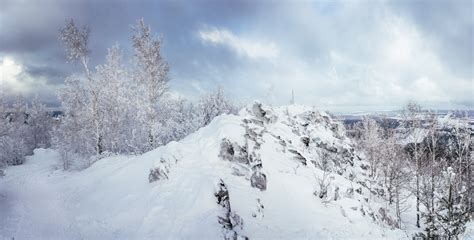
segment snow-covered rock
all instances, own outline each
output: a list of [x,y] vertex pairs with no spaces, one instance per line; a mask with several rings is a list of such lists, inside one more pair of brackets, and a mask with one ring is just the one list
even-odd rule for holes
[[[391,226],[391,214],[380,198],[381,193],[369,191],[364,161],[357,155],[341,124],[332,120],[328,114],[303,106],[289,106],[273,108],[256,103],[240,111],[239,115],[225,115],[215,118],[210,124],[178,142],[172,142],[140,156],[121,156],[102,159],[83,171],[73,172],[62,172],[58,154],[54,150],[36,149],[34,156],[28,157],[24,165],[11,167],[6,172],[6,176],[0,180],[0,239],[33,239],[314,239],[400,239],[409,238],[404,232]],[[319,186],[325,186],[324,198],[319,197],[322,190]]]

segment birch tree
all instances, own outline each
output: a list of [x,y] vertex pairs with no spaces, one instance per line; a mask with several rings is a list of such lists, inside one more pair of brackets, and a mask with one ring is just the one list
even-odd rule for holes
[[366,154],[367,159],[370,164],[370,171],[369,175],[372,179],[376,179],[381,158],[380,157],[380,144],[382,140],[381,137],[381,129],[379,125],[375,120],[368,116],[364,116],[358,130],[360,133],[360,140],[361,146],[363,150]]
[[140,98],[141,102],[139,106],[139,113],[143,120],[143,124],[147,127],[148,143],[148,149],[152,149],[156,147],[160,144],[158,127],[159,117],[157,112],[159,101],[167,91],[169,78],[168,74],[169,70],[169,65],[162,56],[161,51],[162,43],[162,39],[154,37],[151,32],[151,28],[145,24],[142,18],[133,29],[134,30],[134,34],[132,38],[133,47],[135,51],[135,61],[137,66],[136,79],[140,85],[139,90],[144,96]]
[[427,125],[428,135],[425,140],[426,151],[425,152],[425,162],[424,171],[420,172],[422,175],[423,181],[421,201],[424,205],[426,211],[421,215],[425,218],[426,230],[429,238],[435,235],[437,231],[436,220],[435,192],[437,188],[436,184],[439,176],[439,171],[444,164],[439,145],[439,126],[436,114],[432,112],[430,112],[427,117]]
[[407,136],[405,137],[411,142],[408,144],[410,151],[412,160],[415,164],[415,189],[414,189],[416,197],[416,213],[417,217],[416,222],[416,227],[420,228],[420,178],[421,173],[420,150],[419,143],[423,140],[424,136],[422,129],[422,120],[423,116],[421,106],[415,103],[409,103],[402,112],[403,122],[403,127],[405,128]]
[[102,89],[101,93],[98,97],[98,108],[99,112],[102,117],[101,122],[102,123],[101,134],[103,141],[103,147],[104,151],[116,153],[129,151],[128,140],[134,125],[138,125],[133,120],[132,112],[135,103],[132,98],[132,93],[134,90],[130,84],[130,77],[128,72],[122,62],[122,54],[119,46],[117,44],[108,49],[105,63],[96,67],[96,78],[95,87]]
[[90,30],[87,26],[78,27],[72,19],[69,19],[64,27],[60,29],[60,40],[63,42],[66,49],[66,54],[68,62],[80,62],[83,68],[85,77],[87,81],[85,85],[87,92],[90,97],[90,115],[93,126],[93,131],[94,135],[93,137],[95,153],[96,155],[100,155],[103,150],[103,144],[102,142],[103,138],[101,134],[102,128],[100,121],[102,117],[99,110],[99,105],[98,101],[101,89],[96,86],[94,78],[89,66],[89,55],[90,51],[88,45]]
[[60,124],[53,130],[53,141],[54,145],[60,152],[63,162],[63,168],[68,169],[72,166],[73,162],[82,158],[91,156],[96,153],[96,149],[95,142],[90,140],[94,138],[94,133],[92,132],[93,126],[88,115],[90,112],[88,106],[88,92],[83,85],[78,76],[71,76],[66,79],[65,83],[58,96],[62,106],[63,114],[60,118]]
[[402,221],[401,214],[408,209],[407,201],[409,200],[408,187],[411,179],[411,175],[407,166],[409,164],[406,159],[406,155],[403,150],[403,147],[398,143],[393,130],[390,130],[386,136],[380,141],[379,153],[384,179],[384,185],[387,190],[387,200],[389,205],[395,205],[396,222],[398,227],[401,227]]
[[451,119],[449,127],[452,133],[452,137],[448,144],[448,151],[452,151],[454,159],[452,163],[454,167],[455,172],[459,174],[460,181],[462,181],[466,188],[466,193],[467,197],[464,199],[468,208],[470,213],[474,212],[473,206],[474,204],[473,200],[474,196],[474,180],[472,179],[473,171],[473,155],[474,148],[472,145],[473,143],[471,137],[472,132],[470,127],[469,120],[468,116],[466,112],[462,112],[458,114],[460,119]]

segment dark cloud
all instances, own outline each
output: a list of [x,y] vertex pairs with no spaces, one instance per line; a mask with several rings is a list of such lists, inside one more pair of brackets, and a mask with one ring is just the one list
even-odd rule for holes
[[[74,18],[78,23],[90,25],[91,31],[91,63],[95,65],[103,62],[108,47],[118,42],[129,59],[133,54],[130,48],[131,28],[139,18],[144,18],[155,33],[164,36],[164,56],[170,62],[173,90],[188,97],[197,97],[202,89],[207,90],[221,84],[234,95],[244,99],[260,98],[267,95],[267,90],[273,87],[276,98],[284,98],[291,87],[298,91],[302,102],[354,106],[358,104],[371,105],[385,105],[393,100],[383,97],[384,85],[404,88],[424,77],[435,80],[431,93],[447,86],[449,81],[458,81],[457,89],[453,87],[446,98],[455,103],[472,101],[466,100],[465,91],[458,90],[466,86],[466,79],[472,81],[473,57],[473,10],[472,1],[423,1],[407,2],[401,1],[348,3],[344,2],[228,1],[207,0],[189,1],[106,0],[66,1],[53,0],[29,1],[3,0],[0,5],[0,56],[11,56],[24,66],[25,73],[33,79],[42,79],[52,86],[50,94],[46,87],[41,94],[50,102],[54,102],[56,87],[70,74],[80,70],[79,66],[65,63],[64,52],[58,40],[58,30],[68,18]],[[422,54],[413,56],[428,56],[413,62],[420,65],[424,61],[448,68],[450,72],[431,72],[427,67],[422,70],[378,64],[378,60],[386,62],[387,54],[393,54],[388,48],[395,37],[388,31],[387,22],[391,24],[397,16],[405,21],[400,26],[409,28],[412,24],[416,29],[412,37],[416,44],[425,40],[430,49],[416,45]],[[206,43],[199,36],[199,31],[210,28],[225,29],[232,33],[244,45],[252,41],[272,42],[279,48],[278,60],[250,59],[238,54],[227,45]],[[391,98],[410,97],[401,90]],[[403,33],[412,34],[411,29],[402,29]],[[393,75],[393,80],[386,80],[384,75]],[[451,78],[442,81],[436,78]]]

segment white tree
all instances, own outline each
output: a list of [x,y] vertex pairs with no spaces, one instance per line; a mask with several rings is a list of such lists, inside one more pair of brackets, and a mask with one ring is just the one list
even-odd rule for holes
[[88,114],[93,125],[93,137],[95,152],[96,155],[100,155],[103,150],[103,137],[101,134],[103,128],[101,121],[102,117],[100,113],[98,100],[102,89],[97,87],[93,74],[90,70],[89,65],[89,55],[88,40],[90,31],[87,26],[80,28],[76,25],[72,19],[67,21],[65,26],[60,31],[60,39],[64,44],[66,48],[67,58],[68,60],[73,62],[78,61],[82,64],[87,82],[84,84],[86,88],[90,114]]
[[439,123],[436,114],[432,112],[430,112],[427,117],[427,127],[428,135],[425,140],[425,166],[422,166],[423,171],[419,172],[419,173],[423,179],[422,183],[422,192],[421,201],[424,205],[425,209],[422,215],[425,219],[426,226],[428,237],[433,236],[436,232],[436,223],[435,192],[437,187],[436,184],[439,173],[445,159],[440,154],[439,137]]
[[453,135],[449,140],[448,149],[453,155],[452,164],[455,171],[459,176],[460,180],[465,184],[467,197],[465,198],[466,204],[469,208],[469,212],[473,213],[474,199],[474,182],[472,178],[473,170],[473,153],[474,149],[472,145],[473,143],[471,137],[471,131],[469,122],[469,118],[466,112],[458,113],[459,117],[458,119],[450,118],[448,122],[448,127]]
[[407,203],[410,195],[407,193],[409,189],[409,185],[411,178],[411,174],[409,170],[407,158],[402,146],[397,143],[397,139],[393,129],[388,129],[386,134],[379,143],[379,148],[378,148],[381,166],[383,173],[384,179],[383,183],[387,190],[386,199],[389,205],[395,204],[396,221],[397,227],[401,227],[402,223],[401,214],[409,208]]
[[363,150],[366,154],[367,159],[370,164],[370,176],[373,180],[377,178],[378,169],[380,164],[380,144],[382,140],[381,137],[381,129],[379,125],[376,120],[368,116],[364,116],[358,130],[360,133],[360,144]]
[[160,138],[162,143],[165,144],[171,141],[176,141],[181,139],[193,132],[197,130],[200,126],[200,122],[194,105],[182,99],[175,100],[171,99],[166,100],[161,102],[159,110],[160,120]]
[[223,90],[222,87],[218,87],[216,90],[201,97],[199,101],[199,113],[201,120],[201,126],[205,126],[209,124],[216,116],[223,114],[229,114],[236,113],[237,111],[236,107],[227,99]]
[[135,61],[137,66],[137,70],[135,74],[136,79],[139,85],[138,91],[143,94],[139,105],[138,113],[147,129],[148,139],[148,149],[152,149],[156,147],[160,144],[159,139],[159,117],[157,112],[159,101],[167,91],[169,78],[168,74],[169,70],[169,65],[162,56],[161,52],[162,40],[153,36],[150,27],[145,24],[142,18],[133,29],[135,33],[132,38],[133,45],[135,52]]
[[161,54],[162,40],[151,35],[150,27],[146,25],[143,20],[139,21],[135,28],[132,40],[134,51],[134,68],[131,70],[123,65],[121,50],[117,45],[109,49],[105,63],[96,67],[93,73],[88,66],[88,57],[89,51],[87,44],[89,33],[88,27],[78,28],[71,19],[61,31],[61,40],[65,43],[68,60],[81,62],[84,69],[84,77],[78,76],[73,76],[67,79],[59,97],[62,103],[64,115],[60,119],[59,127],[55,129],[54,144],[60,151],[63,157],[65,168],[69,168],[74,159],[96,159],[106,153],[141,153],[171,141],[180,139],[207,123],[219,114],[235,112],[235,109],[225,97],[221,88],[214,93],[207,95],[200,102],[199,107],[185,101],[172,99],[167,96],[169,66]]
[[108,50],[106,58],[106,62],[102,65],[97,66],[97,71],[95,75],[95,88],[102,89],[98,98],[98,110],[100,114],[101,129],[102,142],[103,150],[110,152],[126,152],[130,149],[127,145],[129,136],[131,135],[130,131],[132,128],[130,120],[134,119],[129,111],[133,111],[134,103],[132,97],[133,88],[130,84],[130,77],[127,70],[122,63],[122,52],[117,44]]
[[93,139],[94,135],[92,131],[93,127],[89,117],[88,100],[87,91],[77,76],[72,76],[66,79],[65,83],[58,96],[62,104],[63,114],[60,118],[60,125],[54,130],[53,138],[54,146],[60,151],[63,161],[64,169],[69,169],[74,160],[80,159],[94,154],[96,150],[94,142],[89,139]]
[[411,153],[412,159],[415,164],[415,171],[416,185],[414,190],[416,197],[416,209],[417,215],[416,226],[420,229],[420,185],[421,167],[420,154],[421,150],[419,144],[424,138],[424,135],[422,130],[423,112],[421,106],[415,103],[409,103],[402,111],[403,122],[403,126],[406,131],[407,136],[406,137],[411,143],[408,144]]

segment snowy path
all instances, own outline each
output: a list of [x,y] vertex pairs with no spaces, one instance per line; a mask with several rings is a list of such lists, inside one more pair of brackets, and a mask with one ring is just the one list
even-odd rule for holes
[[33,239],[38,238],[38,235],[45,239],[63,239],[80,238],[69,215],[69,213],[65,205],[64,195],[53,185],[48,183],[49,176],[57,166],[55,153],[51,151],[46,151],[44,156],[45,163],[39,164],[26,161],[25,165],[12,167],[8,169],[8,173],[4,179],[0,179],[0,212],[2,216],[0,219],[0,239],[9,239],[13,237],[16,239]]
[[73,239],[188,239],[197,236],[202,239],[221,239],[221,233],[216,216],[218,207],[213,196],[215,175],[207,173],[217,172],[212,169],[202,172],[196,170],[199,166],[199,158],[177,163],[173,167],[169,180],[152,184],[148,183],[147,176],[149,170],[159,153],[153,153],[131,158],[124,157],[105,159],[90,168],[80,172],[63,172],[57,154],[52,150],[36,150],[34,157],[28,157],[24,165],[10,167],[5,177],[0,180],[0,239]]

